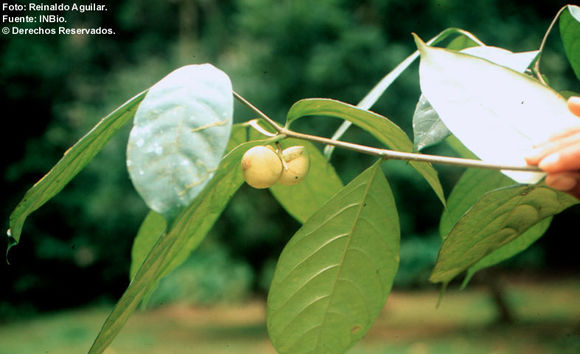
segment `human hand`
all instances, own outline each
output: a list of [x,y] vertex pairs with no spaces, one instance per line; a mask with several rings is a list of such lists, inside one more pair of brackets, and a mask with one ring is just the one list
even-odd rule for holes
[[[546,184],[555,189],[566,192],[580,199],[580,119],[577,126],[553,136],[546,142],[534,147],[533,153],[526,157],[526,162],[531,165],[536,165],[548,174],[545,180]],[[570,111],[580,118],[580,97],[570,97],[567,103]]]

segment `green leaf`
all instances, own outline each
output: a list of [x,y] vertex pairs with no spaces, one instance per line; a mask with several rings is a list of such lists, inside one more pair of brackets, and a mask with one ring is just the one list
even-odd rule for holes
[[[457,51],[472,47],[474,47],[484,45],[481,41],[477,41],[477,42],[473,39],[467,36],[458,36],[449,42],[445,47],[448,49],[453,50],[457,50]],[[431,43],[427,42],[428,44],[432,45],[435,43]]]
[[26,217],[43,205],[62,190],[94,157],[120,128],[132,118],[139,104],[145,96],[146,90],[126,102],[104,118],[84,136],[65,152],[64,155],[50,171],[32,187],[27,191],[23,198],[13,211],[10,217],[10,228],[8,232],[10,244],[9,248],[16,245],[19,241]]
[[560,35],[563,43],[566,55],[577,78],[580,80],[580,6],[568,5],[566,9],[562,14],[559,20]]
[[250,139],[248,132],[248,127],[243,123],[233,124],[229,140],[226,149],[227,153],[231,152],[235,148],[242,144],[252,140],[261,140],[265,138],[264,135],[257,139]]
[[[391,149],[404,152],[413,152],[413,144],[403,130],[384,116],[339,101],[328,99],[305,99],[297,102],[291,107],[287,115],[287,126],[297,119],[306,116],[320,115],[343,119],[349,121],[368,132]],[[443,204],[445,204],[445,199],[442,187],[438,177],[437,172],[429,163],[414,161],[409,161],[410,165],[416,169],[426,180],[435,192]]]
[[477,159],[477,156],[463,145],[454,135],[449,135],[445,140],[445,141],[449,147],[453,149],[460,157],[464,158],[473,159]]
[[290,186],[276,184],[269,189],[287,212],[300,222],[303,223],[311,216],[331,197],[343,187],[343,185],[334,168],[324,157],[320,151],[312,144],[303,140],[291,139],[286,139],[281,142],[283,148],[296,145],[300,145],[305,146],[310,158],[310,169],[306,178],[300,183]]
[[109,345],[141,301],[157,284],[162,277],[181,263],[199,244],[213,225],[233,195],[243,182],[243,178],[240,163],[243,154],[250,148],[256,145],[270,143],[271,141],[255,141],[243,144],[233,150],[224,157],[215,175],[202,192],[191,204],[179,213],[168,231],[161,236],[152,248],[125,292],[105,322],[89,353],[100,353]]
[[[400,75],[419,57],[419,52],[415,51],[381,79],[357,105],[358,108],[369,110],[374,104]],[[456,28],[449,28],[444,30],[427,42],[430,44],[435,44],[445,40],[455,35],[460,36],[456,39],[464,38],[469,42],[475,45],[483,45],[483,43],[472,34],[466,31]],[[333,135],[331,139],[338,140],[346,132],[352,123],[346,119]],[[329,160],[334,147],[329,145],[325,147],[324,154]]]
[[467,273],[461,286],[463,288],[465,288],[475,273],[480,270],[497,264],[512,257],[528,248],[532,244],[544,234],[550,225],[553,217],[548,217],[538,223],[522,234],[518,237],[485,256],[476,263],[467,269]]
[[184,66],[174,71],[152,86],[137,111],[127,147],[127,166],[134,186],[150,208],[170,220],[184,207],[188,205],[202,191],[214,174],[228,143],[232,123],[233,107],[233,99],[231,83],[227,75],[210,64]]
[[130,279],[133,279],[142,263],[144,261],[154,245],[165,231],[167,226],[165,219],[162,215],[154,211],[150,211],[143,221],[140,227],[133,243],[131,254]]
[[[526,166],[525,157],[533,146],[545,141],[555,133],[577,125],[577,119],[567,108],[566,102],[559,94],[528,76],[480,58],[439,48],[428,47],[416,36],[416,43],[421,53],[420,78],[421,90],[450,131],[468,148],[483,160],[500,164]],[[535,183],[543,177],[543,173],[505,171],[506,175],[521,183]]]
[[456,184],[449,196],[447,202],[447,207],[441,216],[439,228],[442,239],[445,239],[454,226],[461,218],[485,193],[502,187],[506,187],[514,183],[511,179],[496,170],[474,169],[467,169]]
[[[442,215],[440,223],[440,232],[441,236],[444,240],[455,225],[468,210],[484,195],[490,191],[511,185],[513,182],[506,176],[495,170],[488,170],[470,169],[465,172],[452,191],[448,199],[447,208]],[[515,255],[528,247],[540,237],[542,236],[550,224],[552,218],[548,217],[538,223],[512,241],[500,247],[484,257],[472,266],[467,269],[467,274],[462,286],[465,287],[473,275],[479,270],[496,264]]]
[[[413,117],[414,142],[416,150],[420,150],[426,147],[437,144],[451,134],[451,133],[441,120],[438,114],[427,100],[424,95],[421,95]],[[523,73],[534,61],[538,57],[539,51],[535,51],[516,53],[500,48],[482,45],[481,46],[465,48],[460,52],[482,58],[494,63],[514,70]],[[462,39],[467,37],[458,37]]]
[[495,250],[517,238],[533,226],[544,219],[550,217],[579,202],[573,197],[541,185],[515,186],[489,192],[470,208],[456,224],[442,244],[436,264],[430,278],[430,282],[439,282],[448,283],[457,275],[464,271]]
[[267,326],[270,337],[276,349],[281,353],[342,353],[363,337],[381,311],[388,295],[398,266],[400,233],[396,206],[389,185],[377,163],[358,176],[315,213],[291,239],[284,249],[278,262],[268,297],[267,310]]

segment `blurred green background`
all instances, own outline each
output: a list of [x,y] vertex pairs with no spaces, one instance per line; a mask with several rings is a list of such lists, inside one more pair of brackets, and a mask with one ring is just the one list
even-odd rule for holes
[[[42,177],[69,147],[105,115],[182,64],[211,62],[230,75],[235,90],[278,121],[284,121],[285,113],[295,100],[310,97],[329,97],[356,104],[388,71],[414,51],[411,31],[427,40],[448,27],[460,27],[473,33],[486,43],[516,51],[536,50],[551,20],[565,1],[437,0],[316,0],[272,1],[262,0],[126,0],[107,3],[107,12],[67,14],[67,26],[110,27],[117,32],[111,36],[31,36],[3,35],[0,40],[0,98],[3,111],[1,227],[6,231],[10,212],[32,184]],[[114,303],[127,286],[131,243],[147,210],[128,179],[124,161],[128,125],[61,193],[27,220],[20,244],[9,252],[10,265],[0,261],[0,322],[48,311]],[[279,251],[300,225],[284,212],[268,192],[253,190],[243,186],[201,246],[186,263],[163,281],[150,300],[153,306],[179,301],[194,304],[230,303],[265,295]],[[387,162],[384,168],[396,194],[402,229],[401,263],[394,289],[434,288],[426,281],[439,248],[438,222],[443,207],[424,181],[403,162]],[[578,206],[556,217],[547,235],[524,253],[503,265],[500,270],[539,279],[578,273],[577,249],[569,245],[578,235]],[[411,136],[411,119],[419,93],[416,62],[372,109],[391,118]],[[580,87],[568,65],[556,30],[549,40],[541,68],[556,89],[580,91]],[[348,182],[371,162],[371,158],[337,150],[332,160],[344,182]],[[315,119],[299,128],[329,137],[339,122]],[[447,194],[463,171],[459,167],[437,167]],[[344,139],[372,145],[377,143],[360,130],[351,129]],[[254,118],[250,111],[236,104],[235,122]],[[436,147],[429,152],[446,154],[445,147]],[[5,250],[7,243],[5,237],[0,249]]]

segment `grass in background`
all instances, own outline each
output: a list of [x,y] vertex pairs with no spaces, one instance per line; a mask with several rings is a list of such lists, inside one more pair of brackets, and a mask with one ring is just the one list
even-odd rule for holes
[[[498,325],[495,321],[497,314],[489,293],[485,289],[469,288],[464,291],[448,290],[439,309],[435,308],[439,295],[437,291],[403,293],[394,291],[391,295],[381,315],[365,338],[348,353],[355,354],[378,353],[554,353],[580,353],[580,279],[571,279],[542,283],[513,282],[506,286],[505,296],[516,314],[516,322],[511,325]],[[174,305],[138,313],[133,316],[108,350],[107,354],[222,353],[275,353],[266,334],[264,302],[255,301],[246,304],[203,308],[180,305]],[[39,316],[33,320],[0,324],[0,354],[55,353],[62,354],[86,352],[110,309],[104,308],[91,308]]]

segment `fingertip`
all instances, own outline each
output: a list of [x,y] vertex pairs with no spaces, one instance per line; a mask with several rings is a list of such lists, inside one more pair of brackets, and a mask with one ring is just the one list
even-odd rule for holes
[[565,174],[554,174],[547,176],[545,181],[548,186],[554,189],[565,192],[570,191],[576,186],[578,182],[576,178],[573,176]]
[[573,96],[569,98],[567,102],[568,108],[573,114],[580,117],[580,96]]
[[538,165],[539,161],[539,157],[537,156],[526,156],[528,157],[524,157],[525,161],[528,165]]
[[553,153],[542,159],[541,160],[538,165],[539,168],[546,171],[551,171],[555,170],[558,166],[558,164],[560,157],[560,153]]

